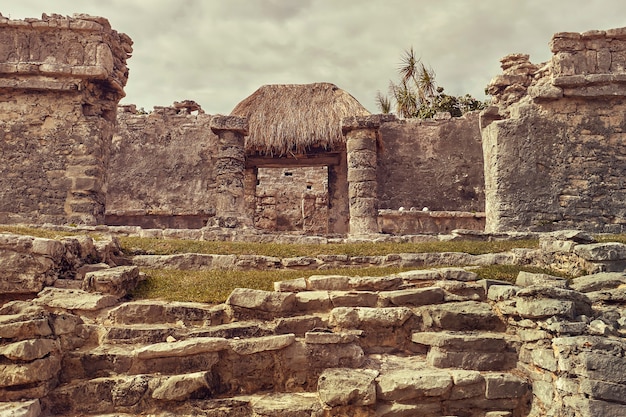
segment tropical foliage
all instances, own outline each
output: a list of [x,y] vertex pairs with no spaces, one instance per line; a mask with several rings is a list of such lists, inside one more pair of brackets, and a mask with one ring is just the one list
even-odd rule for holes
[[399,117],[408,118],[432,118],[439,112],[448,112],[454,117],[459,117],[468,111],[479,110],[485,107],[486,103],[476,99],[468,94],[461,96],[452,96],[444,93],[444,88],[436,85],[435,74],[433,69],[425,65],[420,59],[416,58],[412,46],[402,57],[399,69],[400,80],[396,83],[391,80],[389,88],[389,96],[378,92],[376,98],[377,105],[382,113],[390,113],[395,112]]

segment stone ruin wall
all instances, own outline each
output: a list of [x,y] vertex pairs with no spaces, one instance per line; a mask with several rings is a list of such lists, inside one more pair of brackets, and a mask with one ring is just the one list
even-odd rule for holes
[[576,228],[600,232],[623,232],[626,228],[626,189],[624,182],[626,165],[626,28],[613,30],[555,34],[550,43],[553,56],[549,62],[539,65],[532,64],[524,54],[509,55],[502,60],[503,73],[492,81],[488,89],[496,106],[483,112],[481,119],[485,165],[487,230],[550,230]]
[[107,19],[75,14],[73,18],[43,15],[42,19],[11,20],[0,16],[0,159],[0,223],[75,223],[94,224],[103,222],[106,190],[106,178],[110,143],[114,128],[117,102],[124,96],[123,88],[128,76],[126,61],[132,51],[132,42],[129,37],[112,30]]
[[402,207],[408,210],[413,207],[421,211],[425,206],[434,211],[455,211],[484,212],[484,190],[483,161],[480,131],[478,125],[478,113],[471,113],[459,118],[436,120],[402,120],[383,123],[379,130],[382,146],[378,153],[378,161],[377,174],[379,209],[398,209]]
[[184,101],[169,107],[156,107],[150,114],[138,114],[133,105],[120,107],[117,118],[118,126],[112,141],[111,156],[109,168],[109,185],[106,202],[106,223],[113,225],[137,225],[146,228],[200,228],[206,225],[209,218],[215,215],[216,182],[215,169],[218,138],[210,129],[211,116],[204,113],[195,102]]
[[286,231],[301,230],[309,233],[328,234],[328,167],[294,167],[292,168],[259,168],[258,173],[258,183],[256,189],[256,205],[254,218],[255,227],[265,230],[280,231]]

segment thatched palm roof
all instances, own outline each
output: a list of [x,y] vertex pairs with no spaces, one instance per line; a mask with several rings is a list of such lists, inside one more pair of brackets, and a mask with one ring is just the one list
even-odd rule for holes
[[315,148],[320,148],[332,150],[346,142],[341,131],[341,121],[344,117],[369,115],[370,114],[354,97],[330,83],[316,83],[299,85],[267,85],[260,88],[237,105],[230,115],[249,118],[249,134],[246,138],[246,152],[279,156],[291,154],[300,154]]

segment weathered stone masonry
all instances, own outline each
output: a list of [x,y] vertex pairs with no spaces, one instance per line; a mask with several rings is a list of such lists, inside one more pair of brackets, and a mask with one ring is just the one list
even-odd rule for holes
[[486,110],[482,116],[482,130],[485,167],[487,230],[555,230],[575,227],[591,231],[622,232],[626,229],[626,187],[624,181],[626,168],[626,28],[611,30],[555,34],[550,44],[554,56],[547,64],[539,65],[530,64],[527,55],[517,54],[502,59],[504,73],[490,82],[489,91],[497,108]]
[[124,95],[123,89],[128,76],[126,61],[132,51],[131,38],[112,30],[107,19],[75,14],[73,18],[44,15],[42,19],[29,19],[18,21],[0,17],[0,159],[0,223],[31,222],[79,223],[94,224],[103,222],[107,185],[106,181],[110,144],[114,129],[117,103]]
[[197,104],[192,102],[179,102],[170,107],[157,107],[149,114],[138,113],[134,106],[122,106],[118,111],[116,132],[113,138],[109,168],[109,184],[106,199],[106,225],[137,225],[146,228],[202,228],[215,214],[215,199],[216,187],[215,168],[218,137],[209,129],[213,116],[205,114]]

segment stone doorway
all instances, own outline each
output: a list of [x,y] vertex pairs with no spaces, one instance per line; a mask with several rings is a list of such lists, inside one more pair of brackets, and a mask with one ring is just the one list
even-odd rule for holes
[[254,224],[256,228],[273,231],[302,231],[308,234],[328,234],[328,166],[313,166],[311,167],[259,168],[257,172],[256,201],[254,216]]

